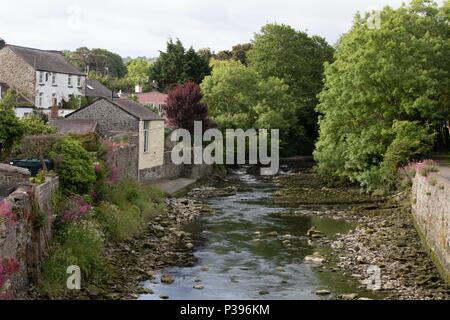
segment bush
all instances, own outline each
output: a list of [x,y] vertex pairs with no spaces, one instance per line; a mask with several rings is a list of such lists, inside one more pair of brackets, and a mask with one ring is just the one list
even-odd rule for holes
[[83,220],[71,224],[66,229],[64,235],[63,247],[67,250],[70,250],[77,260],[76,264],[80,267],[83,273],[88,277],[95,275],[98,271],[102,269],[103,263],[102,257],[104,241],[104,235],[100,229],[99,225],[92,221]]
[[89,153],[83,148],[80,142],[72,138],[65,138],[56,143],[50,155],[54,159],[58,162],[57,170],[60,177],[61,186],[63,189],[72,193],[80,194],[89,193],[96,178],[94,169],[93,160]]
[[166,209],[162,201],[163,193],[155,188],[148,186],[144,186],[130,179],[125,179],[120,181],[117,185],[108,189],[110,199],[112,203],[103,202],[96,208],[94,218],[98,221],[106,235],[113,240],[122,240],[129,239],[139,233],[146,220],[148,220],[154,213]]
[[44,262],[42,266],[42,279],[41,284],[45,292],[46,292],[52,295],[62,291],[65,291],[66,287],[67,276],[67,268],[72,265],[77,265],[77,258],[73,255],[71,251],[61,247],[57,247],[52,250],[47,258]]
[[36,135],[53,134],[57,132],[57,131],[56,127],[51,126],[46,124],[46,123],[42,118],[42,117],[37,114],[30,114],[20,120],[20,122],[24,130],[24,135]]
[[95,219],[100,225],[107,237],[113,240],[117,240],[117,241],[130,239],[139,232],[144,221],[139,208],[131,205],[124,209],[120,208],[116,205],[104,202],[102,203],[96,208]]

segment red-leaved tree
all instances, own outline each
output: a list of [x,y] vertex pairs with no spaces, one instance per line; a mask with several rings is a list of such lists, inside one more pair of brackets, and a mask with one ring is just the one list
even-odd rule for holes
[[202,121],[203,131],[209,128],[213,125],[208,116],[208,107],[205,103],[201,102],[203,96],[200,87],[195,82],[189,81],[177,87],[169,93],[166,103],[165,110],[167,126],[171,128],[181,128],[186,129],[192,133],[194,132],[194,121]]

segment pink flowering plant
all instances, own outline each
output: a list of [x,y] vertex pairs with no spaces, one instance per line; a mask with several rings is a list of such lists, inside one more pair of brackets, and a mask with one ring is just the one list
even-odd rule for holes
[[11,203],[5,200],[4,200],[0,202],[0,218],[9,223],[14,223],[17,221],[17,217],[13,210],[13,207]]
[[410,162],[407,166],[404,167],[399,170],[401,175],[403,176],[405,181],[404,184],[411,186],[413,180],[417,174],[419,174],[424,177],[429,181],[431,185],[435,185],[437,182],[436,176],[431,173],[439,172],[438,164],[434,161],[429,159],[427,160]]
[[8,281],[12,278],[14,274],[20,270],[20,267],[17,261],[13,259],[9,258],[4,260],[0,261],[0,300],[8,300],[12,298],[12,296],[11,292],[6,289],[5,287]]
[[77,195],[69,199],[69,205],[68,205],[66,210],[63,211],[63,221],[66,222],[74,221],[79,220],[83,217],[87,215],[91,210],[91,206],[86,201],[84,197]]

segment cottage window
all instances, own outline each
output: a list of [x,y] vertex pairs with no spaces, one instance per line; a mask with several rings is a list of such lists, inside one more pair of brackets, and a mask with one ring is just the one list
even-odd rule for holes
[[52,75],[52,85],[56,85],[56,75],[54,72]]
[[149,150],[149,121],[144,121],[144,153],[148,152]]
[[38,100],[38,106],[42,107],[43,105],[43,93],[39,93]]
[[39,84],[43,84],[44,82],[44,73],[43,72],[39,72]]
[[81,87],[81,78],[79,75],[77,78],[77,86],[80,87]]
[[68,77],[68,86],[71,87],[72,87],[72,77],[70,74]]

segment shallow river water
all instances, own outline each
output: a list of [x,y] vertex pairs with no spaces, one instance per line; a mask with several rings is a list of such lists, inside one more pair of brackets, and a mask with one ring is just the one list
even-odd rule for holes
[[[295,217],[281,214],[289,212],[287,208],[268,206],[267,201],[276,189],[270,180],[258,179],[242,170],[234,172],[238,176],[241,189],[245,190],[231,196],[212,198],[206,201],[216,214],[206,216],[187,226],[186,230],[194,234],[197,239],[195,253],[197,263],[191,267],[181,267],[167,268],[164,272],[172,275],[176,281],[169,285],[160,282],[160,273],[155,279],[144,283],[144,287],[153,289],[154,294],[140,296],[142,300],[160,299],[160,296],[167,296],[171,299],[203,300],[214,299],[325,299],[335,298],[340,293],[356,292],[355,285],[339,273],[321,269],[303,262],[305,256],[313,254],[315,249],[308,245],[307,231],[314,226],[331,237],[338,233],[346,233],[351,227],[347,222],[326,218],[317,218]],[[316,290],[330,290],[332,294],[324,297],[316,295]],[[195,285],[202,285],[203,289],[194,289]]]

